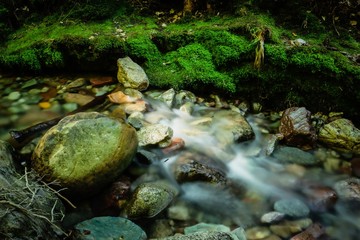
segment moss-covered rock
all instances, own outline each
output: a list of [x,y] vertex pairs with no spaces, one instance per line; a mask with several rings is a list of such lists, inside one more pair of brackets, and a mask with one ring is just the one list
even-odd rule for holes
[[319,136],[319,141],[328,146],[340,151],[351,152],[360,155],[360,130],[354,126],[350,120],[341,118],[331,122],[325,125],[320,129]]
[[83,112],[63,118],[58,124],[50,129],[46,133],[41,139],[35,149],[32,156],[32,167],[48,182],[56,181],[70,193],[75,197],[80,198],[100,192],[101,188],[115,180],[121,173],[131,162],[137,147],[136,130],[129,125],[101,114],[93,112]]

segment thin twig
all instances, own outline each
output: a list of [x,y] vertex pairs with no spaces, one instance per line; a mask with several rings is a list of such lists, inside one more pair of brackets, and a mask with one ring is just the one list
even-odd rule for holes
[[[76,206],[69,200],[65,197],[59,193],[60,192],[50,187],[49,184],[46,183],[42,181],[40,182],[43,184],[48,188],[59,197],[68,203],[72,208],[76,209]],[[60,191],[62,190],[66,190],[64,189],[60,189]]]

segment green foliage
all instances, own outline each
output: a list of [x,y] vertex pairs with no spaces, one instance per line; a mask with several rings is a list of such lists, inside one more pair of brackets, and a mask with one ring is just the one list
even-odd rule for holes
[[139,37],[128,39],[126,42],[126,54],[135,60],[135,61],[146,62],[158,61],[160,57],[160,53],[156,46],[151,40],[149,37],[145,36],[139,36]]
[[203,31],[197,31],[195,34],[195,41],[200,43],[204,46],[211,52],[214,63],[217,66],[222,66],[239,61],[243,60],[248,57],[250,50],[250,42],[243,37],[235,35],[227,31],[213,31],[205,30]]
[[20,53],[19,58],[20,61],[19,62],[22,68],[29,69],[33,71],[39,71],[41,68],[41,64],[37,56],[36,52],[37,51],[33,49],[29,49]]
[[288,58],[285,47],[280,45],[269,44],[265,44],[265,49],[266,61],[273,65],[278,66],[282,68],[286,68],[288,65]]
[[123,49],[125,45],[123,40],[120,39],[115,37],[102,36],[98,36],[100,37],[95,38],[93,42],[95,50],[100,52],[107,51],[114,49],[121,48]]
[[5,55],[1,55],[0,60],[1,64],[2,64],[8,68],[12,69],[16,69],[18,71],[27,71],[38,72],[44,69],[44,68],[49,69],[59,68],[63,66],[63,57],[62,53],[52,48],[49,44],[44,43],[40,43],[35,46],[31,48]]
[[164,56],[163,63],[160,62],[149,66],[148,73],[153,85],[165,87],[173,87],[177,89],[196,89],[198,92],[204,89],[208,90],[211,89],[216,90],[216,89],[227,92],[235,92],[235,85],[231,77],[217,71],[212,61],[212,55],[205,47],[198,43],[194,43],[180,48],[176,51],[170,52]]
[[339,69],[335,64],[334,60],[331,56],[319,53],[296,52],[296,53],[291,56],[290,61],[291,63],[300,68],[313,73],[323,72],[324,71],[331,74],[332,73],[340,73]]
[[64,65],[62,53],[54,49],[53,49],[49,46],[45,47],[47,48],[42,49],[41,53],[39,50],[40,57],[39,55],[39,60],[40,58],[45,68],[58,68]]

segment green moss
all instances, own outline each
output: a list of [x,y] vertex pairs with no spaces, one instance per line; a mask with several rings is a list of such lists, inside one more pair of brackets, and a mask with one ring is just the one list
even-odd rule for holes
[[154,61],[158,61],[160,57],[160,53],[156,46],[151,40],[149,37],[145,36],[140,36],[140,37],[128,39],[126,42],[126,54],[132,58],[136,61],[138,61],[141,63],[145,62],[149,63]]
[[227,92],[235,92],[235,85],[231,77],[225,74],[218,72],[215,68],[215,66],[212,61],[212,55],[205,47],[198,43],[194,43],[180,48],[176,51],[170,52],[164,56],[163,61],[150,65],[147,71],[153,85],[163,87],[173,87],[177,89],[195,89],[199,90],[204,89],[208,90],[211,89],[215,90],[218,89]]
[[207,31],[197,31],[195,35],[195,42],[201,43],[204,46],[211,52],[214,63],[217,66],[222,66],[226,65],[230,63],[235,63],[242,60],[249,57],[248,56],[251,50],[252,51],[250,43],[245,37],[238,36],[227,31],[219,30],[221,31]]
[[325,71],[331,74],[335,72],[335,74],[340,72],[339,68],[335,65],[334,59],[331,56],[319,53],[296,52],[296,53],[291,56],[290,59],[290,63],[304,70],[309,71],[313,73],[316,73]]
[[37,51],[33,49],[29,49],[22,52],[21,52],[19,61],[22,68],[28,69],[27,68],[34,71],[39,71],[41,68],[41,64],[37,56],[36,52]]
[[45,68],[59,68],[63,66],[64,64],[63,59],[63,55],[61,52],[51,48],[52,47],[48,46],[42,50],[39,57],[39,58],[42,62]]
[[286,68],[288,65],[288,58],[287,54],[286,49],[284,46],[271,44],[265,44],[265,61],[273,65],[278,66],[282,68]]

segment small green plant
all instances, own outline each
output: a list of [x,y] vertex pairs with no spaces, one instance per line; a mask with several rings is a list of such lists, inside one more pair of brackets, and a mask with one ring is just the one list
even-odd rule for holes
[[265,34],[266,36],[267,32],[270,32],[269,29],[265,28],[260,28],[256,27],[252,29],[250,29],[250,32],[254,40],[253,40],[255,45],[256,43],[255,54],[254,66],[256,69],[260,69],[264,62],[265,56],[265,47],[264,49],[265,41]]

